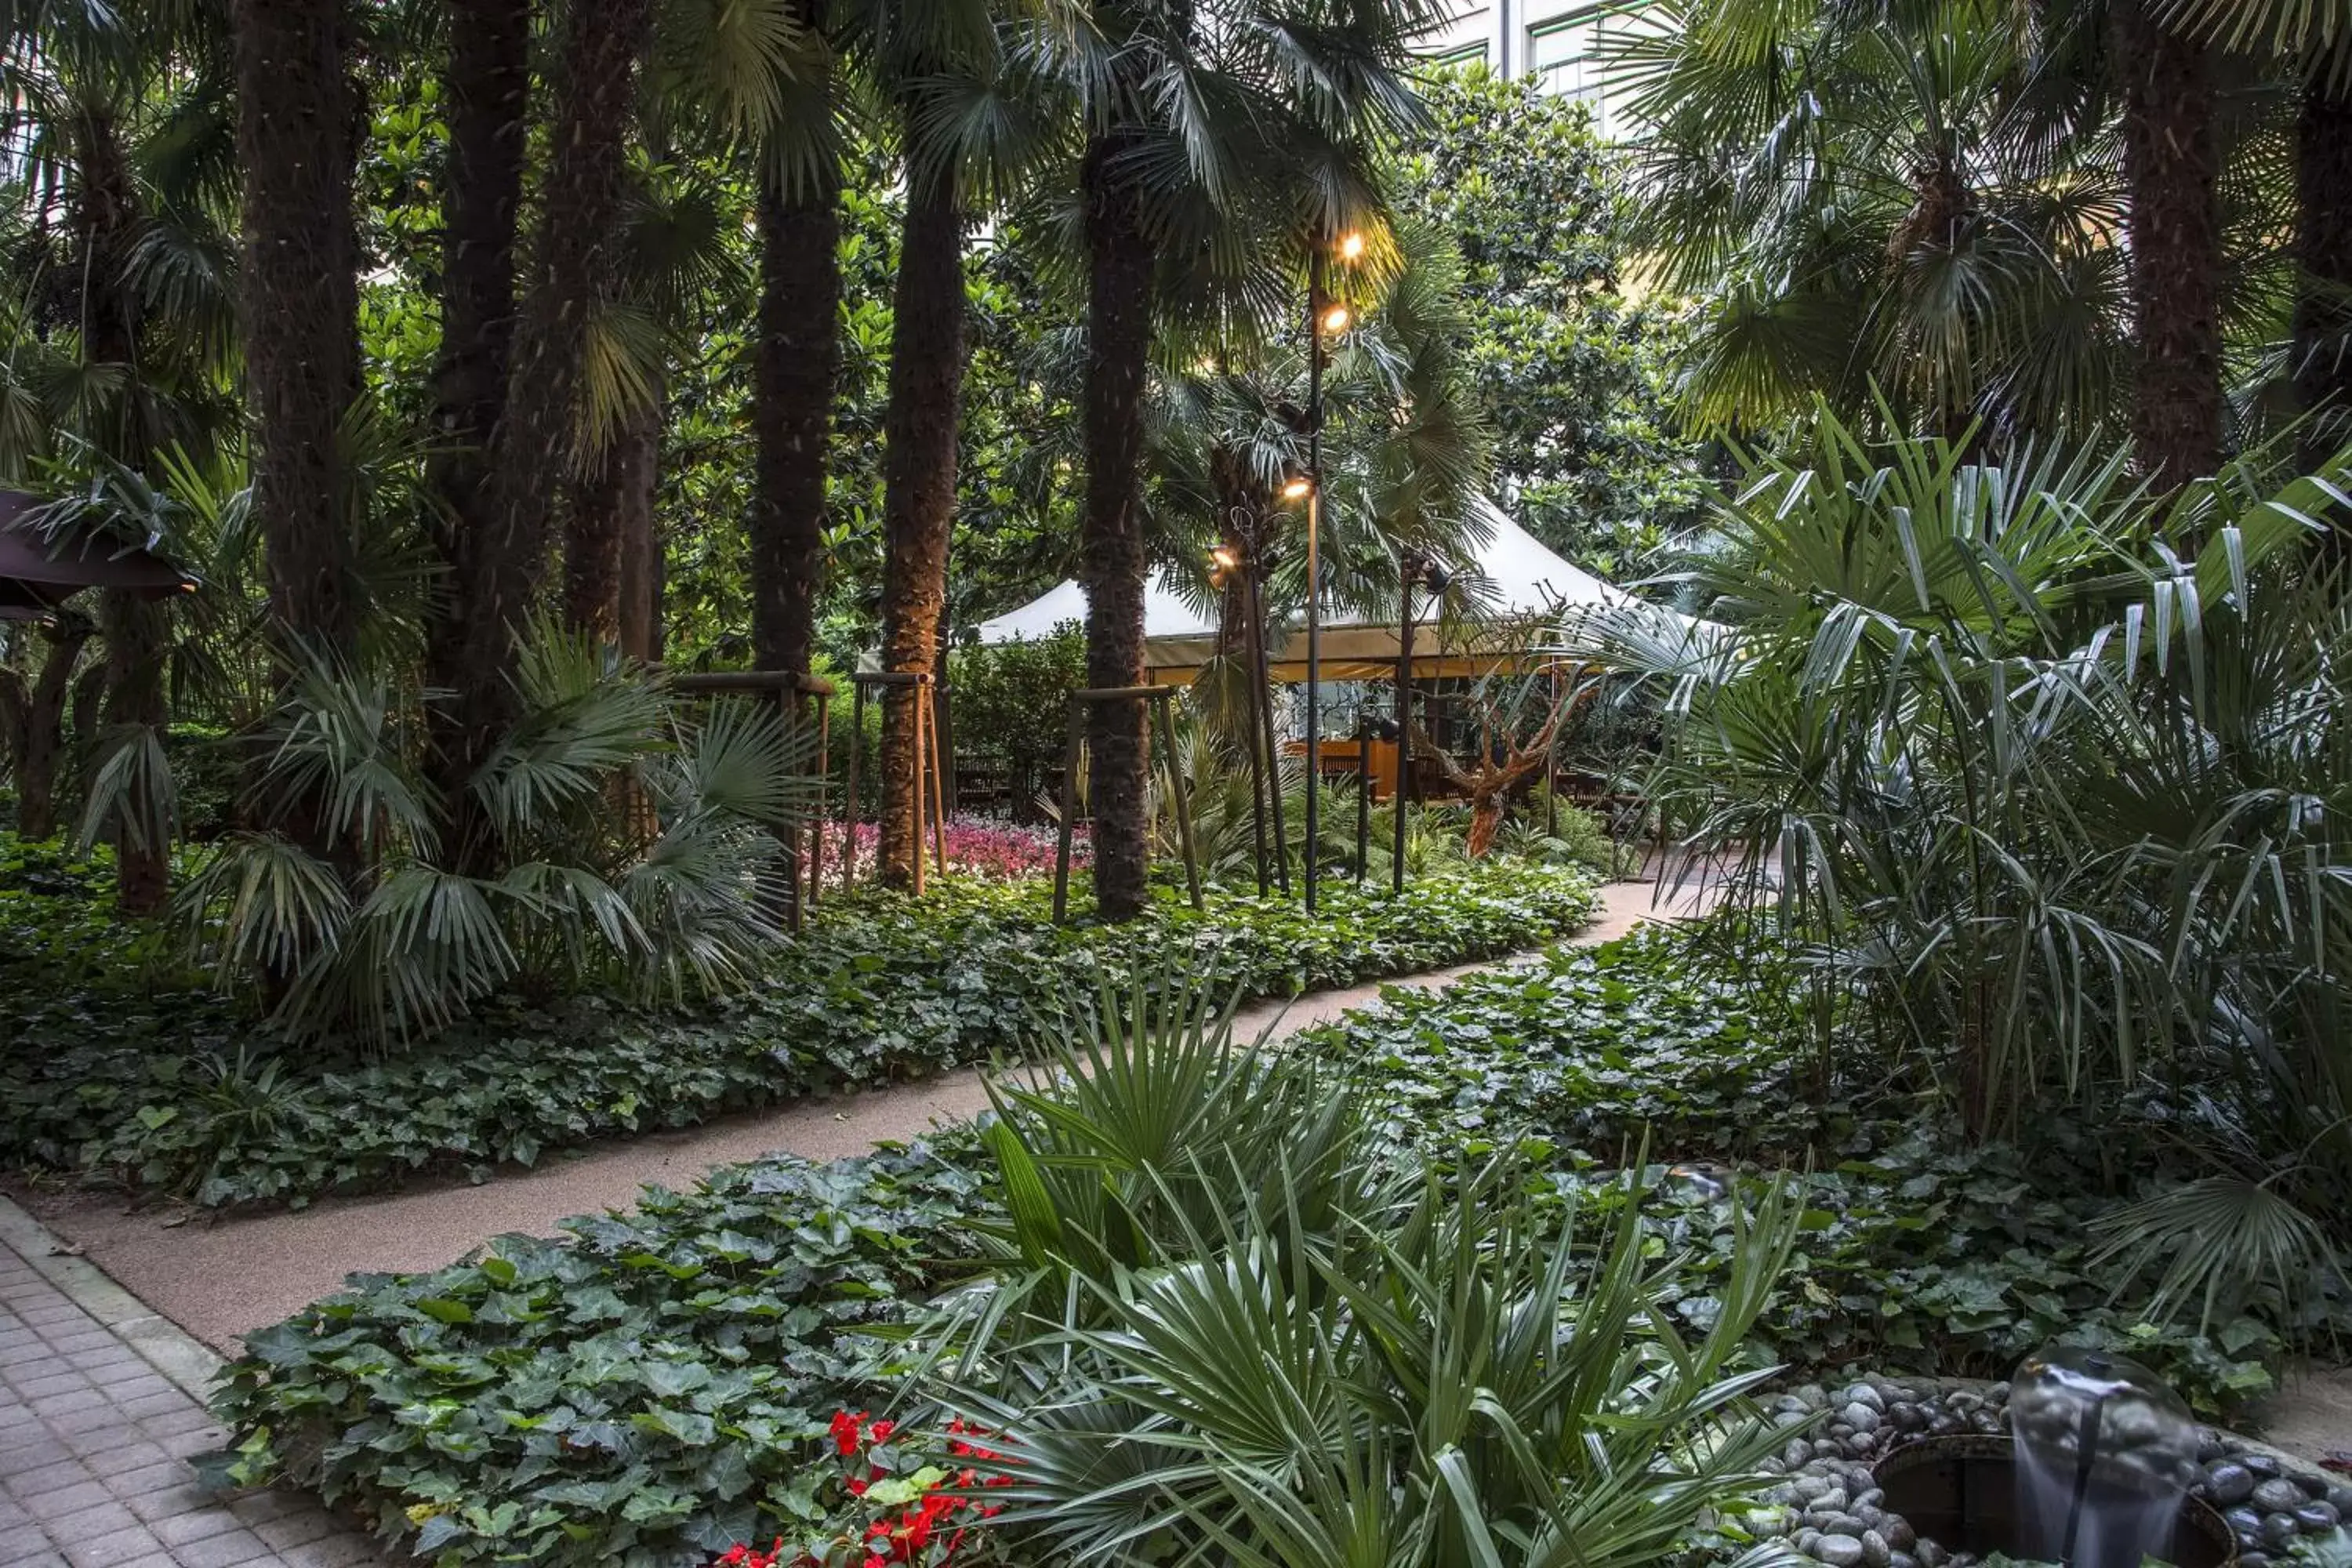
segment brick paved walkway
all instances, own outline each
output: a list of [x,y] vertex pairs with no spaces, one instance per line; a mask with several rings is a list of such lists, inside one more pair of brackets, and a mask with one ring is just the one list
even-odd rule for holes
[[[103,1322],[26,1256],[27,1229],[12,1224],[0,1236],[0,1568],[355,1568],[382,1561],[365,1538],[352,1532],[307,1499],[281,1492],[257,1493],[222,1503],[197,1489],[186,1457],[220,1445],[223,1436],[196,1400],[135,1345],[155,1337],[125,1332],[135,1321],[176,1335],[150,1319]],[[68,1280],[91,1279],[97,1289],[84,1292],[102,1311],[110,1300],[129,1301],[79,1260],[44,1258],[79,1266]]]

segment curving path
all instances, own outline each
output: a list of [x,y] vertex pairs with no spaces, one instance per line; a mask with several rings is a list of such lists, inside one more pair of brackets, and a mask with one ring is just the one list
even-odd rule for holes
[[[551,1152],[540,1167],[476,1185],[433,1182],[385,1195],[326,1200],[302,1211],[217,1220],[184,1210],[133,1209],[89,1194],[20,1192],[16,1195],[47,1226],[151,1308],[221,1352],[238,1354],[240,1338],[338,1289],[350,1272],[416,1271],[441,1267],[501,1233],[548,1234],[564,1217],[632,1206],[645,1184],[685,1187],[711,1167],[783,1152],[820,1160],[866,1152],[876,1142],[915,1139],[939,1122],[967,1119],[986,1106],[979,1072],[969,1068],[918,1082],[838,1098],[800,1101],[679,1130],[601,1142],[570,1153]],[[1376,1002],[1383,984],[1436,988],[1476,971],[1524,960],[1507,959],[1249,1006],[1236,1017],[1241,1033],[1284,1036]],[[1658,903],[1654,883],[1607,885],[1601,918],[1571,941],[1587,944],[1614,939],[1645,919],[1696,912],[1696,896],[1678,893],[1670,909]]]

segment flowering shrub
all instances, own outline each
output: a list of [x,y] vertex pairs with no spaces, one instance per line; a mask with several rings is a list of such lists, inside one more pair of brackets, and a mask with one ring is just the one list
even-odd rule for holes
[[[943,833],[945,860],[951,871],[1004,879],[1052,873],[1057,850],[1056,829],[1049,826],[1024,826],[994,818],[950,816]],[[862,820],[856,826],[855,862],[858,878],[871,876],[878,853],[878,826]],[[825,826],[828,874],[837,879],[844,824],[836,820]],[[1074,824],[1072,856],[1074,868],[1090,864],[1088,824]],[[926,854],[930,853],[930,840],[926,833]]]
[[[827,1430],[838,1468],[816,1499],[838,1522],[829,1534],[794,1545],[780,1535],[766,1550],[738,1542],[715,1560],[714,1568],[933,1568],[974,1562],[965,1548],[971,1520],[993,1517],[1000,1507],[977,1501],[975,1488],[1008,1485],[1013,1478],[1000,1474],[981,1477],[971,1463],[951,1471],[898,1442],[898,1423],[845,1410],[834,1415]],[[948,1423],[949,1458],[987,1464],[1001,1458],[972,1441],[984,1434],[957,1419]]]

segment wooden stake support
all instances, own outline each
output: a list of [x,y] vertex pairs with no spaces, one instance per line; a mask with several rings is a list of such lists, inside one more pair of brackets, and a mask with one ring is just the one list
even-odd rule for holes
[[[1057,925],[1066,920],[1083,731],[1082,712],[1090,705],[1142,700],[1150,702],[1160,736],[1160,754],[1169,778],[1191,901],[1196,911],[1204,907],[1195,850],[1188,792],[1177,754],[1171,704],[1175,688],[1146,685],[1122,688],[1076,689],[1069,695],[1063,794],[1060,809],[1054,901],[1054,921]],[[1147,725],[1146,746],[1150,750],[1150,729]]]
[[798,719],[794,697],[809,697],[815,702],[817,808],[810,831],[813,841],[809,857],[803,858],[801,826],[796,823],[784,837],[790,875],[789,921],[792,931],[802,930],[804,904],[814,905],[822,879],[827,785],[829,782],[828,745],[829,705],[837,689],[831,681],[797,672],[782,670],[750,670],[674,674],[668,678],[672,689],[683,694],[707,696],[742,692],[773,693],[788,725]]
[[928,671],[860,671],[852,675],[854,720],[847,763],[846,825],[841,865],[841,888],[845,893],[855,883],[856,853],[856,843],[859,817],[858,782],[864,742],[864,718],[869,688],[915,688],[912,710],[916,752],[913,782],[918,847],[913,862],[913,892],[919,897],[925,889],[925,867],[919,846],[925,822],[929,826],[934,858],[939,873],[944,876],[944,770],[938,742],[933,675]]

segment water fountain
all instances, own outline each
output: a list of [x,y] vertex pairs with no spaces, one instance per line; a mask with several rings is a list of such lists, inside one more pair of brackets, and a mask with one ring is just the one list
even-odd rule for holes
[[2168,1555],[2180,1509],[2197,1478],[2196,1426],[2184,1403],[2147,1370],[2124,1358],[2074,1347],[2053,1347],[2028,1360],[2013,1376],[2011,1414],[2017,1450],[2015,1471],[2023,1543],[2032,1555],[2082,1568],[2138,1568],[2145,1558]]
[[1906,1518],[1921,1535],[1969,1553],[1994,1552],[2078,1568],[2138,1568],[2147,1559],[2188,1568],[2224,1568],[2235,1559],[2230,1530],[2210,1508],[2189,1496],[2200,1478],[2198,1429],[2184,1404],[2153,1373],[2123,1357],[2074,1347],[2051,1347],[2026,1360],[2009,1384],[2010,1437],[1984,1435],[1931,1437],[1892,1453],[1876,1468],[1887,1510]]

